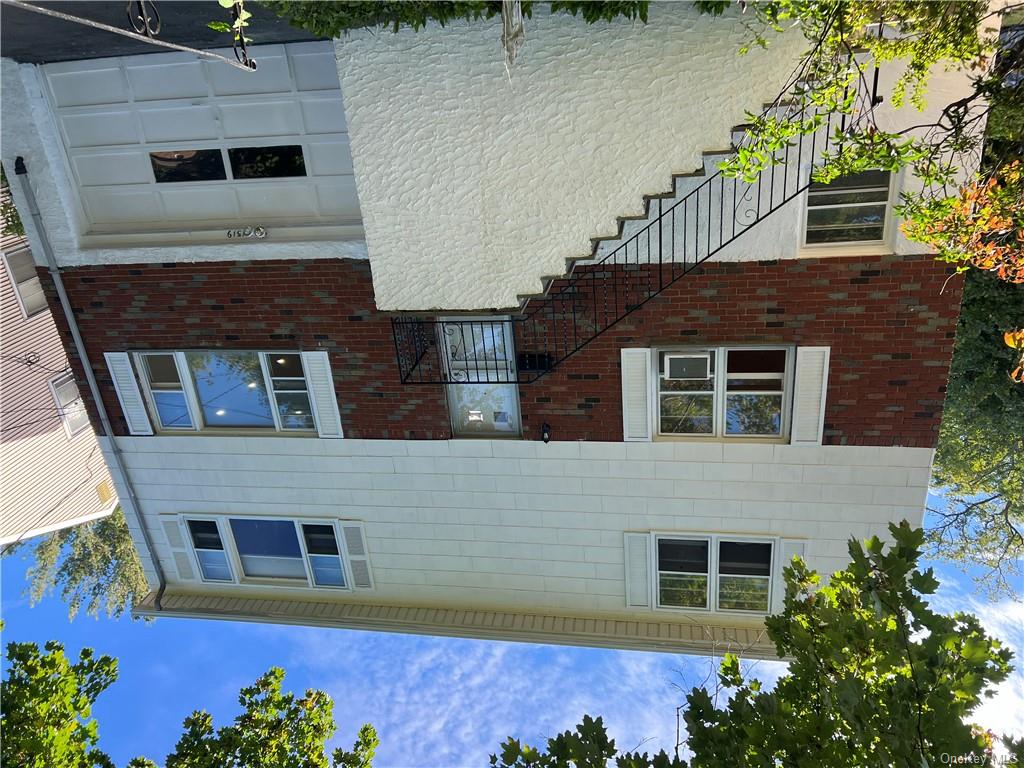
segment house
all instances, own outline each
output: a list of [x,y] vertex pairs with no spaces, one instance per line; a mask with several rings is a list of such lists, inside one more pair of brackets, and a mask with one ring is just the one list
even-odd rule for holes
[[[782,568],[796,553],[825,575],[846,564],[848,538],[884,535],[889,522],[922,519],[955,327],[960,285],[947,268],[902,238],[891,206],[910,179],[874,171],[824,187],[809,182],[818,154],[802,143],[753,184],[726,178],[715,169],[741,135],[745,112],[773,99],[804,42],[790,34],[743,58],[741,19],[700,17],[689,6],[654,4],[647,25],[535,14],[511,79],[505,74],[497,22],[486,22],[250,46],[259,68],[250,73],[189,53],[125,54],[47,63],[41,54],[3,61],[3,161],[10,168],[22,158],[13,187],[18,202],[40,210],[41,231],[54,255],[83,344],[68,347],[80,378],[89,367],[99,396],[83,395],[92,418],[113,425],[102,441],[153,591],[137,609],[139,615],[206,617],[632,648],[775,655],[763,636],[763,616],[782,604]],[[963,72],[940,72],[933,86],[951,94],[970,87]],[[877,107],[882,125],[925,121],[885,103]],[[52,301],[54,287],[36,250],[40,277]]]
[[[115,491],[48,305],[29,245],[23,236],[7,233],[6,221],[0,240],[0,332],[3,352],[0,361],[0,544],[5,549],[26,539],[109,515],[118,503]],[[6,189],[0,189],[0,201],[6,206],[11,199]]]

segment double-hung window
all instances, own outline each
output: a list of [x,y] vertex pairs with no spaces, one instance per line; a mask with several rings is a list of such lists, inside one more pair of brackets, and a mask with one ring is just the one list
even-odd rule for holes
[[813,182],[808,190],[805,241],[807,246],[864,243],[879,243],[885,240],[889,206],[891,179],[890,171],[870,170],[840,177],[827,184]]
[[791,352],[788,348],[721,348],[694,350],[657,350],[657,428],[660,435],[779,438],[785,434],[788,411],[787,398]]
[[266,518],[229,517],[221,520],[188,517],[185,521],[202,580],[210,582],[249,583],[272,583],[304,587],[349,588],[350,582],[340,544],[341,538],[334,523],[326,520],[301,520]]
[[448,381],[448,397],[454,435],[462,436],[485,435],[489,436],[516,435],[520,434],[519,405],[515,354],[511,323],[506,320],[491,318],[467,318],[443,321],[438,324],[439,342],[442,346]]
[[67,373],[60,375],[51,381],[51,386],[57,407],[67,433],[69,437],[76,435],[89,425],[89,418],[75,380],[73,374]]
[[30,318],[47,309],[47,304],[42,285],[37,273],[34,259],[28,248],[21,248],[4,254],[7,272],[25,317]]
[[658,607],[733,612],[768,613],[770,605],[775,541],[771,540],[746,539],[712,536],[656,535],[656,591]]
[[163,430],[228,429],[259,429],[283,431],[312,431],[316,427],[302,356],[298,353],[213,350],[191,350],[182,352],[144,352],[135,354],[136,369],[143,384],[151,412]]

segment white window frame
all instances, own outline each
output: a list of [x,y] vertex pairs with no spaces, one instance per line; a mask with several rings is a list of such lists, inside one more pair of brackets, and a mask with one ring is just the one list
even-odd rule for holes
[[[651,397],[654,425],[654,435],[659,438],[718,441],[725,440],[748,440],[789,441],[794,385],[796,347],[792,345],[727,345],[703,347],[656,347],[652,349]],[[785,369],[782,375],[782,407],[780,433],[776,435],[730,434],[726,433],[727,368],[729,351],[768,351],[772,350],[786,351]],[[713,405],[712,414],[713,426],[711,433],[687,433],[661,432],[661,380],[660,365],[662,354],[692,354],[713,352],[715,357],[715,371],[710,379],[713,383],[712,391],[703,395],[712,397]],[[774,374],[742,374],[747,378],[775,379]],[[754,390],[745,394],[759,394]],[[778,394],[773,391],[765,394]]]
[[[344,591],[354,591],[354,581],[341,525],[342,521],[335,519],[246,514],[210,515],[186,513],[179,516],[179,524],[183,531],[188,550],[199,578],[203,583],[215,585],[232,585],[246,587],[274,586],[295,589],[306,589]],[[298,539],[306,576],[306,583],[296,583],[297,579],[246,576],[230,523],[231,519],[276,522],[292,522]],[[334,533],[345,582],[344,586],[316,584],[308,551],[302,529],[302,524],[330,526]],[[232,576],[232,581],[208,580],[204,576],[188,525],[189,520],[215,522]]]
[[[161,433],[203,432],[269,434],[288,434],[303,435],[318,434],[317,415],[306,367],[301,350],[263,350],[219,349],[194,351],[244,352],[257,354],[265,388],[271,401],[271,413],[274,427],[246,427],[209,425],[202,419],[202,409],[186,356],[186,350],[145,350],[131,353],[135,373],[152,419]],[[286,427],[282,425],[268,359],[276,355],[298,355],[306,386],[305,391],[310,401],[310,414],[313,418],[313,426],[308,428]],[[188,427],[166,427],[161,421],[154,397],[154,392],[160,392],[151,388],[144,358],[151,355],[173,355],[191,423]]]
[[[809,187],[802,195],[803,204],[801,208],[800,235],[800,248],[812,251],[826,253],[830,251],[839,251],[853,249],[858,253],[887,251],[891,242],[893,233],[893,211],[894,199],[899,186],[898,182],[899,172],[890,171],[889,186],[885,207],[882,238],[878,240],[844,241],[828,243],[807,243],[807,234],[809,216],[811,191]],[[831,207],[851,207],[848,205],[828,206]],[[814,169],[809,167],[807,173],[812,173]]]
[[63,407],[60,402],[57,391],[58,383],[65,379],[75,384],[76,390],[78,390],[78,401],[81,402],[83,412],[85,412],[84,400],[78,387],[77,382],[72,372],[68,371],[57,375],[50,379],[48,383],[57,411],[60,416],[65,433],[69,439],[79,434],[91,426],[91,420],[87,417],[84,423],[76,429],[72,430],[68,422],[67,415]]
[[[446,399],[452,436],[457,439],[516,439],[522,436],[521,406],[516,363],[517,359],[511,320],[504,316],[456,316],[440,318],[437,331],[444,369],[449,380],[455,378],[457,371],[471,372],[485,369],[497,377],[503,375],[508,376],[508,381],[492,381],[479,383],[513,387],[514,392],[512,416],[515,420],[515,428],[507,432],[489,431],[477,435],[461,433],[457,430],[455,410],[452,399],[455,389],[467,384],[452,383],[446,384]],[[450,350],[443,337],[445,323],[457,324],[461,322],[479,322],[486,325],[501,322],[502,332],[506,355],[505,359],[490,361],[481,359],[470,362],[453,361]]]
[[[34,265],[35,263],[28,246],[23,246],[2,253],[3,262],[9,282],[14,293],[20,310],[24,319],[28,320],[49,311],[49,305],[45,300],[43,306],[30,314],[27,310],[22,295],[20,285],[16,280],[14,271],[9,262],[9,256],[16,255],[27,254]],[[42,284],[38,277],[38,273],[35,273],[33,278],[40,283],[40,287],[42,290]]]
[[[780,548],[780,538],[767,536],[694,533],[674,531],[653,531],[651,535],[652,544],[651,549],[650,580],[653,594],[651,604],[657,610],[677,612],[717,613],[729,615],[766,616],[771,614],[776,590],[782,588],[777,582],[775,571],[776,562]],[[771,545],[771,558],[769,564],[767,607],[765,611],[754,611],[735,609],[723,609],[719,607],[719,546],[720,542],[737,543],[758,543]],[[703,608],[663,605],[660,600],[660,578],[658,542],[663,539],[708,542],[708,590],[706,603],[707,607]],[[762,579],[765,577],[748,577]],[[675,572],[664,572],[671,575]]]

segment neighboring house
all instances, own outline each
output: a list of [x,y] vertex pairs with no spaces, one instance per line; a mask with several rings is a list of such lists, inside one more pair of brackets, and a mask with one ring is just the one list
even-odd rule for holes
[[[745,113],[772,98],[805,41],[791,34],[743,58],[741,19],[698,17],[690,6],[654,6],[649,24],[586,24],[569,16],[536,14],[509,82],[494,21],[254,47],[255,74],[179,52],[53,63],[3,61],[3,160],[25,159],[14,193],[33,189],[115,435],[101,440],[138,502],[124,504],[154,591],[136,610],[143,615],[197,616],[565,643],[774,655],[763,636],[763,616],[782,604],[782,566],[796,553],[826,575],[847,563],[847,539],[885,533],[890,521],[921,523],[961,290],[950,270],[900,237],[891,209],[905,180],[879,172],[808,190],[813,153],[803,146],[754,186],[714,174]],[[969,88],[965,74],[938,73],[945,94]],[[922,119],[907,110],[880,115],[883,124]]]
[[[0,357],[0,546],[7,546],[25,539],[109,515],[117,503],[117,498],[56,327],[51,315],[28,243],[23,236],[0,234],[0,343],[2,350]],[[5,188],[0,193],[5,204],[10,198]]]

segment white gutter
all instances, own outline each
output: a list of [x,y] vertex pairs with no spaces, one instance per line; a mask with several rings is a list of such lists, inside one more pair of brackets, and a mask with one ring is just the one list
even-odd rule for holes
[[28,173],[23,157],[18,156],[15,161],[15,177],[25,198],[39,241],[40,249],[46,260],[48,270],[56,289],[65,318],[68,324],[77,353],[83,366],[85,375],[101,424],[104,436],[109,439],[110,450],[103,452],[112,459],[111,473],[127,491],[129,499],[123,507],[134,520],[141,532],[147,553],[158,579],[158,587],[154,600],[156,612],[162,611],[162,597],[166,587],[166,580],[149,532],[139,511],[140,505],[117,442],[82,338],[56,262],[32,188],[28,180]]

